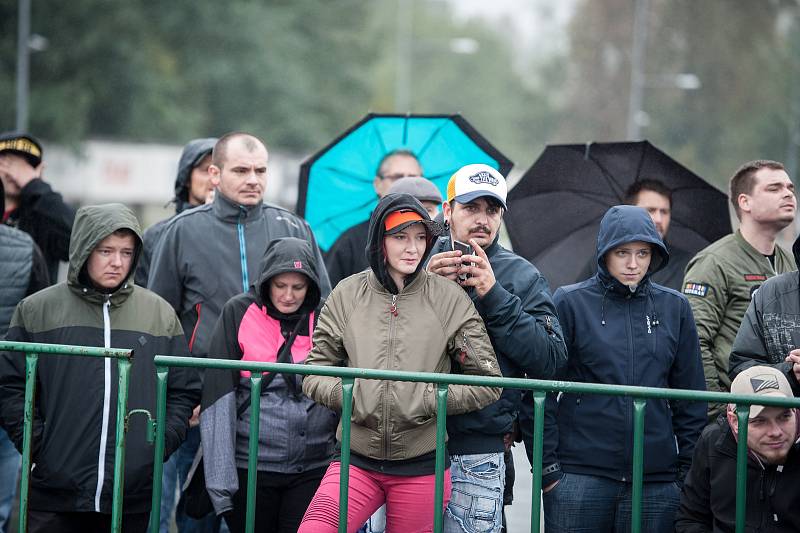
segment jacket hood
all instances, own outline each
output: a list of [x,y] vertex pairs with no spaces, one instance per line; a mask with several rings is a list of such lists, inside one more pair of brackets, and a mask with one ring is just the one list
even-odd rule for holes
[[422,223],[426,225],[428,232],[428,242],[424,253],[416,270],[406,278],[406,285],[412,281],[423,267],[431,251],[434,239],[441,233],[439,225],[433,222],[420,202],[408,194],[388,194],[381,199],[371,214],[368,233],[367,245],[365,250],[367,262],[383,287],[393,294],[398,294],[398,288],[387,271],[384,251],[385,219],[389,214],[399,210],[410,210],[419,214],[422,218]]
[[646,242],[653,245],[653,257],[645,279],[667,265],[669,258],[669,254],[649,214],[643,208],[626,205],[619,205],[610,208],[602,218],[597,238],[596,259],[598,266],[598,272],[605,282],[609,282],[613,279],[606,267],[604,257],[606,253],[618,246],[628,243],[638,241]]
[[142,232],[138,221],[132,210],[124,205],[118,203],[81,207],[76,214],[71,234],[69,252],[69,264],[67,280],[71,286],[92,289],[91,283],[81,274],[91,253],[99,242],[114,232],[121,229],[130,229],[136,236],[136,249],[130,270],[126,278],[121,285],[122,288],[132,287],[134,274],[142,248]]
[[217,138],[202,138],[193,140],[186,144],[183,150],[179,161],[177,174],[174,185],[174,189],[176,208],[176,212],[180,212],[188,207],[188,200],[189,182],[192,171],[199,162],[207,155],[211,153],[217,141]]
[[288,237],[272,241],[267,248],[260,263],[258,279],[253,288],[259,301],[270,308],[273,312],[277,311],[271,301],[269,293],[269,283],[272,278],[280,274],[291,272],[303,273],[310,281],[304,301],[295,315],[302,315],[310,312],[317,308],[321,298],[320,283],[315,255],[309,242],[300,238]]

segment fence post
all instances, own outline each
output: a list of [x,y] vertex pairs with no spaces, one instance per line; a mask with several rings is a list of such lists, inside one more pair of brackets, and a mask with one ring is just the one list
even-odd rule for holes
[[118,359],[118,366],[119,372],[115,436],[115,451],[112,508],[112,533],[119,533],[121,529],[123,502],[124,474],[125,446],[125,426],[127,415],[128,392],[131,362],[127,359]]
[[737,404],[736,408],[738,423],[737,454],[736,497],[736,533],[745,533],[746,503],[747,465],[747,456],[748,450],[747,443],[747,439],[749,416],[751,405]]
[[23,437],[23,449],[21,469],[20,492],[19,529],[19,533],[27,533],[27,527],[31,464],[32,430],[34,415],[34,406],[38,353],[27,353],[26,358],[26,370],[24,416]]
[[541,524],[541,495],[542,486],[543,438],[544,418],[546,393],[542,391],[535,391],[533,394],[534,408],[534,428],[533,433],[534,437],[532,454],[533,458],[532,472],[533,470],[532,491],[531,528],[532,533],[539,533]]
[[644,427],[646,400],[641,398],[636,398],[633,400],[634,410],[633,459],[632,513],[632,533],[641,533],[641,514],[643,486],[643,479]]
[[348,496],[349,484],[350,446],[354,378],[346,377],[342,377],[342,384],[343,403],[342,414],[342,432],[341,451],[340,474],[339,515],[339,522],[338,529],[339,533],[347,533]]
[[442,533],[443,527],[444,479],[445,463],[446,441],[446,419],[448,388],[448,384],[440,382],[437,386],[436,435],[435,468],[435,484],[434,515],[434,533]]
[[262,381],[262,374],[260,373],[251,373],[250,380],[251,384],[250,397],[250,418],[248,460],[247,491],[246,516],[245,529],[246,533],[254,533],[255,523],[255,497],[257,482],[257,471],[260,421],[260,405]]
[[157,401],[156,408],[156,434],[154,446],[154,460],[153,481],[150,524],[151,528],[151,533],[159,533],[160,527],[160,512],[162,492],[163,474],[163,464],[165,452],[166,398],[168,374],[170,368],[158,366],[156,368]]

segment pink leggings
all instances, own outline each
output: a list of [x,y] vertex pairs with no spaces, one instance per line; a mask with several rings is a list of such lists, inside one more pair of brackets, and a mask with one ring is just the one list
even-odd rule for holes
[[[388,475],[362,469],[351,465],[350,470],[348,500],[348,533],[356,532],[382,504],[386,502],[386,533],[420,533],[433,531],[433,509],[435,489],[435,475],[415,476]],[[333,462],[327,470],[303,518],[298,533],[335,533],[338,528],[340,462]],[[451,489],[450,473],[448,468],[445,472],[443,512],[449,502]]]

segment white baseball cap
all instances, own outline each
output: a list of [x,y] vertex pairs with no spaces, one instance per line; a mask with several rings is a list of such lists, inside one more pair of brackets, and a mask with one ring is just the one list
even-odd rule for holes
[[506,209],[507,184],[505,179],[499,171],[486,164],[471,164],[462,167],[450,177],[447,188],[447,202],[454,200],[464,205],[482,196],[490,196],[500,201],[504,209]]

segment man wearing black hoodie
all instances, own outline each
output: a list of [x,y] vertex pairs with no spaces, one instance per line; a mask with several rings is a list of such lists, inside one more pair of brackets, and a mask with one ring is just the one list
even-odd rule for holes
[[[427,266],[428,270],[459,282],[473,301],[486,326],[503,375],[509,377],[553,378],[566,361],[566,348],[546,280],[533,265],[521,257],[503,248],[498,242],[498,233],[506,203],[507,186],[503,175],[487,165],[478,164],[464,166],[449,179],[446,202],[442,204],[444,217],[450,228],[449,235],[438,239]],[[501,529],[505,474],[504,452],[511,446],[511,437],[522,400],[522,391],[505,388],[499,400],[481,410],[448,418],[448,449],[452,460],[451,473],[453,492],[445,516],[446,533],[478,531],[497,532]],[[468,243],[475,249],[471,256],[453,249],[453,240]]]
[[[179,162],[174,187],[175,196],[172,201],[175,205],[175,216],[185,210],[207,203],[213,198],[213,190],[208,169],[211,164],[211,154],[217,138],[201,138],[190,141],[183,149]],[[143,252],[135,274],[135,283],[146,288],[149,275],[152,256],[155,246],[167,223],[174,217],[169,217],[148,228],[143,235]]]

